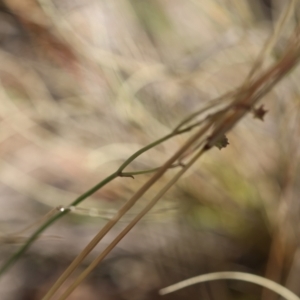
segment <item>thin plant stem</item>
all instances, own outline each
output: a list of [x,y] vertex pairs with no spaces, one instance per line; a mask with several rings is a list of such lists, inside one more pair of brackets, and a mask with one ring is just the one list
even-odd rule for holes
[[[262,76],[252,83],[247,90],[243,94],[245,95],[241,99],[237,99],[228,107],[227,111],[224,109],[227,113],[225,113],[223,118],[220,117],[218,123],[210,137],[207,146],[209,148],[213,145],[228,131],[235,125],[237,121],[241,119],[249,110],[248,108],[256,104],[261,98],[263,96],[271,90],[274,85],[278,82],[299,62],[300,56],[299,42],[297,41],[295,47],[285,54],[281,61],[276,64],[268,69]],[[300,28],[296,28],[297,30]],[[230,111],[230,107],[232,108]]]
[[[119,167],[117,171],[113,173],[74,200],[68,207],[76,206],[107,184],[114,179],[118,177],[131,177],[135,175],[143,174],[143,172],[139,173],[135,173],[131,174],[130,172],[122,173],[123,170],[134,160],[139,156],[150,149],[160,144],[177,135],[184,133],[193,129],[197,124],[195,124],[183,129],[175,131],[153,142],[142,148],[136,152],[131,156]],[[36,239],[50,226],[70,211],[69,209],[63,210],[59,212],[44,223],[26,240],[25,244],[16,251],[8,260],[4,262],[0,269],[0,277],[22,256]],[[144,172],[148,174],[148,171]]]
[[153,142],[142,148],[129,157],[118,169],[116,173],[118,174],[122,174],[122,171],[133,161],[139,156],[145,152],[167,140],[178,134],[173,132]]
[[208,124],[196,132],[158,171],[126,202],[114,216],[106,224],[90,242],[83,250],[73,261],[51,288],[42,300],[49,300],[69,276],[78,266],[83,260],[94,248],[109,231],[121,218],[156,181],[163,175],[172,164],[202,136],[208,130],[211,125],[209,122]]
[[194,277],[180,282],[167,287],[160,290],[160,295],[165,295],[176,291],[195,284],[209,281],[218,280],[225,280],[223,279],[232,280],[239,280],[253,283],[262,286],[271,290],[288,300],[300,300],[298,296],[283,286],[275,282],[260,276],[252,274],[240,272],[218,272],[205,274]]
[[210,101],[210,102],[207,106],[196,111],[185,118],[176,126],[173,132],[180,132],[181,128],[186,124],[193,120],[196,117],[210,109],[221,103],[221,101],[224,101],[225,99],[233,97],[237,92],[236,90],[227,93],[215,99]]
[[[59,219],[68,213],[71,210],[62,208],[59,212],[44,223],[28,238],[24,245],[21,246],[2,266],[0,270],[0,276],[4,274],[27,250],[31,245],[40,235],[43,232],[50,226]],[[102,187],[117,177],[119,175],[115,172],[109,176],[99,183],[83,194],[73,201],[69,206],[75,206],[94,193]]]
[[[162,166],[150,169],[138,171],[126,172],[122,172],[121,175],[118,176],[122,177],[132,177],[136,175],[148,174],[151,173],[155,172],[161,168],[161,167]],[[173,164],[173,165],[169,167],[169,169],[174,168],[180,167],[182,165],[180,164]]]
[[[73,283],[64,293],[58,300],[65,300],[74,290],[97,266],[111,251],[128,233],[154,206],[161,198],[178,180],[196,161],[204,152],[205,150],[201,149],[178,173],[163,187],[160,191],[141,211],[122,231],[109,245],[87,268],[83,271]],[[42,299],[45,300],[46,298]]]

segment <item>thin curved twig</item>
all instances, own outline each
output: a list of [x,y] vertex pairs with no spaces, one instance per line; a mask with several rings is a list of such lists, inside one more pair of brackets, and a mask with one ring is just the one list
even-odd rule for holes
[[262,286],[271,290],[288,300],[300,300],[298,296],[283,286],[275,282],[260,276],[247,273],[239,272],[216,272],[214,273],[210,273],[197,276],[180,282],[162,289],[158,292],[162,295],[165,295],[176,291],[195,284],[209,281],[226,279],[233,280],[239,280],[253,283]]

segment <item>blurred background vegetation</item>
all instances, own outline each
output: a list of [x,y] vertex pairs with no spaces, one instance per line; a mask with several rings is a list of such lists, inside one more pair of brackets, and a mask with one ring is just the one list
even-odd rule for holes
[[[271,33],[285,1],[259,0],[151,0],[147,1],[133,0],[1,0],[0,5],[0,219],[0,253],[2,262],[23,243],[36,225],[27,231],[21,231],[59,206],[66,206],[75,198],[114,171],[135,151],[170,132],[185,116],[209,104],[211,100],[233,89],[243,82],[264,42]],[[71,295],[70,299],[157,299],[149,291],[198,274],[216,270],[239,270],[253,272],[280,282],[299,294],[300,259],[298,246],[299,228],[299,104],[299,70],[295,69],[261,101],[267,111],[264,122],[248,114],[228,136],[229,145],[221,150],[215,147],[201,158],[117,247],[106,262]],[[85,201],[70,214],[47,230],[22,259],[0,281],[0,299],[39,300],[73,258],[119,208],[150,176],[144,174],[133,178],[118,178]],[[172,299],[216,299],[276,299],[274,295],[251,285],[214,283],[176,294]],[[178,136],[144,154],[128,167],[129,171],[159,167],[180,147],[186,137]],[[171,170],[138,202],[90,256],[100,251],[115,235],[172,176],[175,172]],[[294,21],[290,20],[269,59],[273,63],[278,59]]]

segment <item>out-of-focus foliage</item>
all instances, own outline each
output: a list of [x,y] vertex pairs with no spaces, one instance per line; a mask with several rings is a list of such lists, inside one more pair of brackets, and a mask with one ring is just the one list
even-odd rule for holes
[[[122,162],[141,147],[170,132],[187,115],[209,104],[211,100],[236,87],[242,82],[272,29],[282,7],[279,1],[258,1],[234,0],[142,1],[132,0],[98,1],[2,0],[0,4],[0,154],[0,185],[1,255],[4,260],[15,248],[14,243],[23,242],[29,232],[18,232],[57,206],[66,206],[76,197],[118,168]],[[140,253],[143,262],[150,258],[168,274],[177,273],[170,280],[151,278],[150,287],[188,276],[197,275],[199,268],[205,272],[216,267],[219,260],[226,266],[250,269],[277,280],[284,277],[288,286],[297,292],[297,241],[299,218],[299,152],[297,144],[299,136],[299,70],[295,70],[266,97],[261,104],[221,141],[210,151],[197,162],[121,244],[116,253]],[[7,280],[18,278],[15,286],[7,285],[0,299],[9,299],[17,293],[28,293],[28,299],[40,299],[56,276],[82,247],[150,175],[141,175],[134,178],[118,178],[88,199],[69,216],[53,227],[32,248],[31,253]],[[103,297],[111,298],[110,284],[103,280],[108,272],[124,299],[134,299],[130,291],[126,297],[122,291],[129,289],[120,268],[114,269],[108,262],[94,277],[96,284],[87,284],[77,293],[86,299],[93,299],[97,284],[108,291]],[[144,154],[127,168],[132,171],[160,167],[185,140],[185,136],[178,136]],[[175,174],[173,169],[166,174],[123,219],[120,225],[127,223],[160,188]],[[38,284],[24,279],[33,260],[40,265],[30,272],[32,279],[44,274]],[[284,33],[268,60],[272,62],[276,60],[285,41]],[[241,300],[239,292],[248,289],[238,285],[232,288],[234,297]],[[136,299],[142,299],[144,291],[150,288],[145,284],[145,289],[133,289]],[[53,265],[52,275],[39,271]],[[108,243],[117,232],[113,231],[102,244]],[[216,286],[213,290],[217,293],[227,288]],[[287,24],[285,33],[292,27],[292,21]],[[202,287],[201,294],[204,298],[207,292]],[[202,247],[203,251],[198,255],[197,249]],[[224,253],[219,254],[219,248],[224,248]],[[135,288],[141,284],[131,283]],[[150,272],[146,263],[145,272]]]

